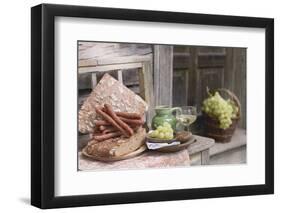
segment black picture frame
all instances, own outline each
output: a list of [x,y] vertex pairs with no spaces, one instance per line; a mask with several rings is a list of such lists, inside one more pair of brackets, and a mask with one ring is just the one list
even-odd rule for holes
[[[74,6],[46,4],[42,4],[31,8],[31,125],[31,204],[44,209],[49,208],[70,207],[113,204],[146,202],[208,198],[269,194],[274,193],[274,20],[269,18],[264,18],[232,16],[186,13],[157,11],[122,9],[117,9],[97,7]],[[230,186],[209,188],[187,189],[155,191],[103,194],[63,196],[57,197],[54,195],[55,183],[54,159],[55,109],[54,61],[55,57],[54,30],[54,21],[57,16],[69,17],[92,18],[154,22],[158,22],[191,24],[261,28],[265,29],[266,34],[265,65],[266,104],[265,167],[265,184],[257,185],[235,186]]]

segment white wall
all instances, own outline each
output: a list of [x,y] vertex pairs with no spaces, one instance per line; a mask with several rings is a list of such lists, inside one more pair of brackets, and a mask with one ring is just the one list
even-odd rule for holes
[[[1,108],[0,113],[1,136],[0,143],[0,163],[1,167],[0,182],[0,212],[38,212],[39,210],[28,205],[30,193],[30,85],[30,7],[42,2],[36,0],[22,1],[9,0],[1,2],[1,10],[0,14],[1,30],[0,34],[1,40],[0,52],[1,56],[0,73]],[[280,95],[281,86],[276,85],[281,81],[280,69],[281,69],[280,59],[281,52],[281,18],[280,7],[277,0],[257,1],[243,0],[227,1],[223,0],[201,1],[202,0],[184,1],[177,0],[169,1],[155,1],[149,0],[133,1],[127,0],[119,1],[109,0],[105,1],[83,0],[77,1],[71,0],[47,1],[44,3],[76,4],[97,6],[116,7],[162,10],[202,13],[271,17],[275,18],[275,60],[276,80],[275,109],[281,108]],[[67,209],[67,213],[76,211],[83,212],[101,211],[108,212],[127,212],[138,211],[185,212],[232,212],[263,211],[270,212],[281,207],[280,203],[281,195],[281,170],[280,168],[281,156],[280,134],[276,134],[275,141],[275,154],[276,170],[275,195],[212,199],[185,201],[125,205]],[[280,117],[280,111],[276,110],[275,117],[275,130],[278,131],[281,126]],[[62,212],[66,212],[65,208],[51,211]]]

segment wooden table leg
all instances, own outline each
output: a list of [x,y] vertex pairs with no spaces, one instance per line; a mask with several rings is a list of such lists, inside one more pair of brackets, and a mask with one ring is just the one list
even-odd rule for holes
[[205,149],[207,150],[203,150],[201,153],[201,165],[208,165],[210,160],[209,149]]

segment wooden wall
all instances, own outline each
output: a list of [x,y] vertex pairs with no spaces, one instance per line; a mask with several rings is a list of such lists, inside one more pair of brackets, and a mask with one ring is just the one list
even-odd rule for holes
[[246,48],[232,48],[210,47],[198,47],[174,46],[174,61],[173,65],[174,69],[173,88],[173,105],[177,106],[184,105],[195,105],[200,109],[202,101],[206,96],[206,86],[211,89],[224,88],[231,90],[237,95],[241,103],[242,109],[242,119],[240,120],[239,127],[246,128]]

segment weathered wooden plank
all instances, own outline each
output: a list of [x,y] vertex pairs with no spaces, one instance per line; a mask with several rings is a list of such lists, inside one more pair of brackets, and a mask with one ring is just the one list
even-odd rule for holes
[[207,54],[211,52],[214,53],[225,53],[225,51],[224,47],[207,46],[200,46],[199,49],[199,54],[206,53],[207,53]]
[[140,89],[139,85],[131,86],[127,86],[126,84],[127,87],[135,93],[141,96],[140,93]]
[[98,65],[98,63],[96,59],[94,59],[90,58],[92,59],[88,59],[80,60],[78,62],[78,66],[81,67],[96,66]]
[[188,99],[187,101],[188,105],[195,105],[199,102],[198,99],[200,88],[200,84],[198,81],[200,78],[200,74],[198,70],[198,49],[195,47],[191,48],[190,49],[190,59],[189,70],[188,77],[189,75],[188,87],[188,91],[190,91],[188,94]]
[[153,77],[152,63],[150,62],[144,62],[143,65],[142,69],[139,70],[139,89],[141,97],[148,103],[149,108],[147,114],[147,123],[149,127],[150,125],[150,123],[152,119],[154,110],[155,102],[153,101],[155,101],[153,89],[153,82],[152,75]]
[[123,72],[123,80],[124,84],[126,84],[128,86],[134,86],[139,85],[139,69],[134,69],[130,70],[127,70]]
[[202,102],[207,96],[206,88],[209,87],[209,89],[214,89],[223,87],[223,75],[224,69],[222,68],[210,68],[208,69],[200,69],[199,73],[200,77],[200,82],[198,79],[198,84],[197,106],[201,106]]
[[151,61],[152,59],[152,54],[148,54],[148,55],[137,55],[123,57],[119,57],[111,58],[101,59],[97,60],[98,65],[106,65],[115,64],[132,63],[142,62]]
[[191,155],[190,154],[191,166],[197,166],[201,165],[201,152],[197,153],[195,153]]
[[239,127],[247,128],[246,127],[246,74],[246,48],[226,48],[227,55],[226,62],[225,74],[224,87],[234,92],[239,99],[241,103],[241,110],[242,116],[239,123]]
[[234,69],[236,70],[235,73],[235,80],[236,84],[234,88],[234,92],[238,97],[240,101],[241,105],[241,118],[239,122],[239,126],[245,128],[246,128],[246,48],[238,48],[234,50],[234,62],[235,64]]
[[154,45],[154,88],[156,100],[155,99],[156,105],[165,105],[172,106],[172,102],[173,74],[173,46],[167,45]]
[[82,75],[78,74],[78,88],[79,90],[90,89],[92,88],[91,81],[91,73],[87,74]]
[[112,58],[124,56],[139,55],[143,55],[148,54],[152,52],[152,48],[151,45],[147,44],[143,44],[123,43],[109,43],[103,42],[105,43],[99,42],[79,42],[79,58],[80,60],[85,59],[91,59]]
[[205,150],[201,152],[201,165],[208,165],[210,160],[209,149],[208,149],[206,150]]
[[173,63],[173,68],[176,69],[187,69],[189,68],[190,60],[191,60],[190,58],[190,54],[189,52],[185,53],[175,53],[174,51],[173,58],[174,56]]
[[188,84],[188,70],[184,69],[176,69],[178,70],[174,70],[173,77],[173,106],[182,106],[187,105]]
[[120,64],[108,65],[104,65],[93,67],[82,67],[78,69],[79,74],[83,74],[97,72],[105,72],[113,70],[127,69],[131,69],[138,68],[142,67],[142,63],[129,63],[127,64]]
[[234,86],[235,82],[234,79],[235,73],[233,67],[233,48],[226,48],[225,66],[225,71],[224,69],[225,74],[224,77],[225,87],[230,90],[232,91],[234,90]]
[[91,76],[91,84],[93,90],[96,86],[97,84],[97,77],[96,73],[92,73]]
[[123,79],[122,70],[118,70],[117,72],[118,76],[118,82],[119,80],[122,84],[123,83]]
[[247,163],[247,148],[246,146],[242,146],[237,148],[236,148],[222,153],[217,155],[211,156],[210,159],[210,165],[221,165],[234,164],[238,165],[239,164],[243,164]]
[[225,63],[225,53],[218,53],[210,52],[208,53],[198,53],[198,67],[200,68],[217,67],[224,67]]
[[153,71],[154,87],[155,103],[155,105],[159,105],[159,98],[158,100],[159,92],[159,83],[160,67],[160,45],[154,45],[153,50],[154,50],[153,53]]
[[149,55],[137,55],[121,57],[107,58],[88,59],[83,60],[79,60],[79,67],[97,66],[102,65],[122,64],[125,63],[134,63],[147,61],[151,61],[152,59],[152,54],[147,54]]
[[201,136],[196,135],[195,137],[197,141],[189,146],[188,149],[188,151],[190,155],[200,152],[204,150],[210,149],[215,143],[214,139]]
[[[211,52],[207,53],[198,53],[198,68],[203,68],[224,67],[225,65],[225,57],[226,57],[225,53],[216,53]],[[174,63],[173,67],[177,69],[184,68],[189,68],[190,64],[191,57],[190,53],[178,53],[174,54]],[[191,49],[194,47],[190,48]]]
[[78,106],[79,110],[80,108],[86,99],[87,99],[91,92],[91,90],[81,90],[79,91],[78,100]]
[[241,106],[241,115],[242,113],[241,121],[241,127],[246,129],[247,127],[246,117],[247,113],[247,69],[246,71],[247,63],[247,49],[243,47],[242,56],[241,72],[242,86],[240,98]]

